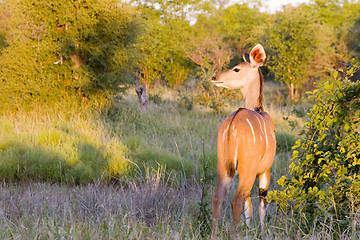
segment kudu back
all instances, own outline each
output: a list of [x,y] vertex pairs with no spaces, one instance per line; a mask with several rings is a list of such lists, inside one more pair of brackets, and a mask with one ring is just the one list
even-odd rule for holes
[[270,115],[263,110],[262,101],[263,77],[259,68],[266,62],[266,56],[264,48],[259,44],[253,48],[249,54],[242,49],[242,54],[245,62],[241,63],[230,69],[216,75],[212,79],[215,85],[232,89],[241,89],[245,102],[245,108],[240,108],[236,111],[230,114],[219,127],[217,141],[217,186],[213,201],[213,217],[212,238],[216,238],[217,226],[222,204],[230,182],[237,171],[239,175],[239,184],[234,198],[231,203],[235,225],[239,224],[243,210],[244,209],[246,223],[249,227],[252,214],[252,205],[250,193],[256,178],[259,177],[259,194],[260,198],[259,211],[262,233],[264,237],[265,227],[265,218],[267,206],[266,199],[268,189],[270,181],[270,170],[273,163],[276,149],[276,143],[274,125]]

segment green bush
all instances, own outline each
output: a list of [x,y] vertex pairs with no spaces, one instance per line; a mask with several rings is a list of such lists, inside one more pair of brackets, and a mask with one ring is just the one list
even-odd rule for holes
[[[336,79],[339,73],[334,72],[335,80],[327,83],[310,93],[310,97],[317,101],[308,114],[310,119],[305,125],[306,139],[297,140],[293,148],[291,163],[288,176],[282,176],[277,183],[283,188],[283,190],[269,192],[269,199],[275,202],[284,213],[293,210],[299,212],[307,224],[301,226],[305,232],[308,226],[320,219],[337,228],[339,235],[343,230],[352,226],[352,222],[355,217],[355,213],[360,211],[360,126],[360,82],[351,82],[347,80]],[[347,72],[349,73],[359,66],[358,62]]]
[[86,1],[58,1],[38,0],[34,1],[24,0],[17,1],[5,0],[3,4],[8,17],[0,19],[0,25],[8,25],[7,30],[4,35],[6,46],[0,50],[0,77],[1,89],[0,94],[1,108],[23,108],[28,105],[56,103],[63,100],[78,102],[93,100],[92,102],[102,104],[114,93],[124,88],[130,71],[135,65],[136,50],[133,46],[139,33],[139,19],[134,9],[124,4],[120,5],[117,1],[90,0]]

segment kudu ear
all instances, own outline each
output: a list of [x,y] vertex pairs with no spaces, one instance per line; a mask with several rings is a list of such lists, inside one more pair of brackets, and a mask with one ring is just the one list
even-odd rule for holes
[[266,56],[265,51],[262,45],[261,44],[257,44],[251,51],[249,55],[250,61],[249,61],[251,66],[254,67],[259,67],[263,66],[266,61]]
[[244,49],[245,48],[241,48],[240,51],[242,55],[245,62],[249,62],[250,64],[250,60],[249,55]]

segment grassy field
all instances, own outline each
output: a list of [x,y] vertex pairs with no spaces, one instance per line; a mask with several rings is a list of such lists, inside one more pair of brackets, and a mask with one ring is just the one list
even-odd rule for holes
[[[132,94],[114,100],[109,108],[94,112],[87,109],[77,110],[65,110],[71,108],[10,112],[2,113],[0,117],[0,178],[3,179],[0,185],[0,239],[195,239],[208,238],[201,225],[199,204],[203,195],[205,204],[210,204],[214,192],[216,164],[216,136],[218,126],[227,115],[242,105],[237,100],[225,108],[223,113],[215,114],[210,109],[196,105],[192,111],[177,103],[177,94],[164,92],[156,102],[150,102],[147,114],[141,115],[138,110],[136,96]],[[277,189],[276,181],[287,172],[291,156],[291,148],[298,136],[299,130],[303,123],[302,113],[306,112],[306,104],[293,106],[283,104],[282,86],[274,83],[265,83],[265,109],[273,118],[276,126],[277,152],[272,170],[270,190]],[[267,235],[269,239],[332,239],[336,230],[319,222],[305,231],[298,226],[307,219],[295,212],[291,212],[286,215],[277,212],[276,206],[270,205],[267,223]],[[219,239],[232,239],[232,220],[230,202],[236,189],[236,180],[232,181],[229,193],[225,201],[220,226]],[[253,225],[241,232],[240,236],[246,239],[260,239],[260,228],[257,213],[257,181],[253,190],[254,216]],[[344,239],[351,238],[351,230],[336,234]],[[296,126],[294,130],[289,122]]]

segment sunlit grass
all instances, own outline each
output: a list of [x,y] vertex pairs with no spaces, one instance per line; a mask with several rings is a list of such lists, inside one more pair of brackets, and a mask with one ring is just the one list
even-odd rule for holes
[[129,173],[129,163],[126,159],[126,147],[117,139],[110,136],[99,121],[89,114],[78,113],[74,112],[70,115],[66,115],[64,112],[56,113],[47,111],[45,112],[29,112],[3,113],[0,117],[2,124],[0,124],[0,177],[9,180],[40,180],[57,181],[69,183],[74,183],[91,182],[101,177],[108,179],[111,177],[120,177]]
[[[0,177],[5,180],[0,187],[2,208],[0,212],[0,239],[43,238],[86,239],[202,239],[196,220],[199,212],[198,204],[201,192],[202,160],[207,162],[211,178],[207,186],[208,196],[207,201],[211,203],[216,181],[216,137],[218,127],[227,115],[242,105],[235,101],[227,105],[223,113],[214,113],[208,108],[197,105],[190,111],[176,101],[177,93],[169,91],[156,103],[150,102],[147,113],[139,114],[136,95],[132,94],[115,100],[106,108],[94,112],[87,109],[69,110],[69,108],[28,112],[5,112],[0,115]],[[277,152],[272,170],[270,190],[278,189],[276,182],[282,175],[287,174],[290,161],[292,146],[298,137],[303,121],[296,110],[306,109],[305,105],[293,105],[279,102],[276,96],[279,86],[270,84],[264,96],[265,102],[265,111],[269,112],[275,123],[277,143]],[[296,239],[298,235],[310,239],[331,238],[331,230],[320,223],[316,226],[309,226],[310,233],[303,233],[294,219],[305,219],[297,213],[289,213],[288,218],[278,213],[276,207],[270,204],[267,222],[267,236],[271,239]],[[225,200],[219,227],[218,239],[230,239],[233,233],[233,225],[230,202],[238,184],[234,179]],[[257,181],[253,189],[254,218],[252,226],[246,230],[244,226],[240,234],[245,239],[256,239],[260,237],[260,228],[257,213]],[[321,225],[321,232],[315,231]]]

